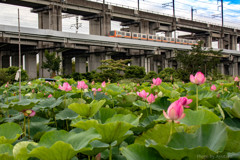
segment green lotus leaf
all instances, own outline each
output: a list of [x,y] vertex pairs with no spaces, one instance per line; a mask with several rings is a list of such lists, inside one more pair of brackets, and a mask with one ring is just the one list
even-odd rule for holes
[[137,95],[133,94],[130,94],[126,95],[118,95],[116,98],[116,100],[120,103],[117,105],[124,107],[131,107],[133,103],[134,102],[135,102],[137,98]]
[[146,141],[150,139],[155,141],[156,143],[161,144],[167,144],[170,134],[170,124],[158,124],[154,126],[155,127],[148,130],[140,136],[139,136],[135,139],[135,143],[141,144],[144,145]]
[[101,141],[105,143],[110,144],[114,142],[115,141],[119,140],[128,132],[130,128],[135,127],[132,124],[124,122],[116,121],[118,122],[111,122],[104,124],[99,124],[95,126],[96,129],[98,133],[102,136]]
[[128,123],[136,127],[137,125],[138,127],[139,122],[139,118],[140,120],[141,116],[138,117],[132,114],[125,115],[119,114],[114,115],[112,118],[107,119],[105,123],[117,122],[119,121]]
[[71,124],[71,126],[83,129],[83,130],[87,130],[91,128],[95,128],[97,124],[98,125],[99,124],[97,120],[93,119],[89,120],[81,120],[75,123]]
[[0,125],[0,144],[9,143],[10,143],[10,144],[14,142],[19,138],[22,133],[22,129],[21,128],[18,124],[14,123],[3,123],[5,124]]
[[78,114],[75,112],[67,108],[65,108],[65,109],[61,111],[57,114],[56,115],[56,120],[70,120],[74,119],[78,117]]
[[100,136],[96,131],[95,129],[90,129],[87,131],[82,132],[78,133],[72,132],[69,133],[63,130],[59,131],[52,131],[48,132],[42,136],[38,145],[31,148],[31,152],[29,154],[33,157],[40,158],[38,159],[45,160],[50,160],[48,159],[55,160],[64,160],[73,158],[77,153],[84,151],[90,150],[93,148],[92,147],[89,143],[94,140],[96,140],[100,138]]
[[28,160],[29,156],[30,158],[31,156],[28,152],[27,147],[29,144],[36,145],[38,144],[34,142],[24,141],[22,142],[20,142],[16,144],[13,148],[13,155],[15,159],[20,160]]
[[[167,145],[154,143],[150,144],[149,146],[154,148],[159,151],[160,154],[163,158],[180,160],[184,158],[195,159],[199,158],[200,159],[204,159],[204,156],[214,155],[223,151],[226,145],[227,141],[227,135],[226,126],[221,122],[217,122],[219,123],[201,125],[201,127],[193,134],[191,134],[183,132],[175,132],[172,136],[171,140],[170,141]],[[200,158],[197,156],[201,156]]]
[[94,116],[104,104],[107,101],[105,100],[98,101],[94,100],[89,104],[82,104],[74,103],[68,106],[68,108],[79,114],[81,116],[87,118]]
[[168,97],[164,97],[160,98],[157,98],[155,102],[151,104],[151,108],[154,110],[159,111],[165,110],[166,111],[170,105],[171,104],[169,100],[168,102]]
[[128,159],[126,160],[159,160],[163,159],[155,149],[146,147],[146,146],[138,144],[132,144],[126,147],[124,147],[120,149],[122,154]]
[[136,100],[138,101],[133,102],[133,105],[138,107],[142,110],[146,109],[146,107],[147,109],[149,105],[147,105],[149,104],[145,102],[140,100]]
[[108,94],[113,96],[117,96],[117,95],[121,94],[121,93],[123,89],[122,88],[117,86],[113,84],[109,84],[111,85],[107,85],[106,88]]
[[208,110],[204,109],[203,109],[196,111],[188,109],[184,111],[186,115],[181,121],[180,119],[180,122],[189,126],[193,125],[197,125],[213,123],[220,121],[220,118],[212,112]]
[[20,112],[24,110],[25,109],[30,109],[34,107],[34,106],[42,100],[39,99],[23,99],[17,102],[12,102],[10,103],[11,107],[12,107],[16,110]]
[[[57,129],[55,128],[53,128],[47,125],[48,124],[50,120],[48,119],[43,118],[36,116],[35,116],[31,118],[30,123],[30,136],[34,138],[34,140],[39,140],[42,135],[46,132]],[[27,126],[28,128],[28,125]]]
[[0,144],[0,159],[3,160],[14,160],[13,153],[13,146],[10,144]]
[[98,140],[94,141],[89,144],[94,148],[91,150],[83,151],[80,153],[90,156],[94,156],[103,151],[107,149],[108,147],[109,149],[109,144],[104,143]]
[[113,117],[116,113],[115,109],[107,108],[101,108],[97,114],[96,113],[95,118],[101,121],[101,123],[105,123],[105,121],[109,118]]
[[57,99],[56,99],[52,97],[53,98],[48,98],[43,100],[45,101],[42,101],[36,105],[33,109],[33,110],[37,110],[36,111],[40,109],[44,109],[46,108],[50,109],[54,108],[58,106],[62,103],[63,100],[59,98]]

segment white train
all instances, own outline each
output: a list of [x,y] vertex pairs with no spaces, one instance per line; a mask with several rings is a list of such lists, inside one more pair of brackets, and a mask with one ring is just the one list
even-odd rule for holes
[[169,37],[158,36],[156,35],[146,34],[130,32],[120,31],[113,30],[111,31],[110,31],[108,36],[110,37],[125,38],[135,39],[144,40],[153,41],[169,43],[174,43],[188,45],[198,45],[198,41],[194,40],[191,40],[176,38],[176,41],[175,42],[175,38]]

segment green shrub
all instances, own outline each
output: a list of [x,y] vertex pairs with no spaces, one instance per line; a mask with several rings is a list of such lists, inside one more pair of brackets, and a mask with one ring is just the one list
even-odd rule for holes
[[153,71],[149,71],[151,72],[148,72],[144,78],[146,80],[152,80],[153,78],[157,78],[157,73]]
[[94,76],[93,80],[96,82],[101,82],[105,81],[107,82],[109,80],[113,83],[118,81],[124,78],[123,77],[121,74],[115,72],[107,71],[103,71],[105,72],[96,73]]
[[161,71],[158,75],[159,79],[160,78],[165,82],[171,82],[176,79],[179,79],[178,73],[175,69],[171,68],[165,68],[165,69]]
[[134,66],[128,66],[127,68],[126,66],[125,74],[125,78],[142,78],[146,75],[145,70],[145,68],[144,67]]
[[[0,85],[2,85],[7,82],[12,83],[16,82],[15,81],[16,72],[17,72],[19,68],[15,66],[11,66],[13,67],[5,68],[0,69]],[[21,79],[22,81],[26,81],[28,78],[27,72],[26,71],[22,69],[21,72]]]

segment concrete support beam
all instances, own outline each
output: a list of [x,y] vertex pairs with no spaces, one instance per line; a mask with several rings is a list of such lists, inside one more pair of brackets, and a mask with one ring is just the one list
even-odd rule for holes
[[80,73],[86,73],[86,59],[87,61],[86,57],[76,56],[75,59],[75,72]]
[[224,63],[220,63],[218,66],[218,71],[222,74],[224,75],[225,74],[224,71]]
[[1,59],[2,63],[1,61],[1,66],[0,67],[2,68],[6,68],[10,67],[10,56],[8,55],[4,55],[0,57],[2,58]]
[[[20,55],[16,54],[11,56],[12,58],[12,66],[17,66],[18,68],[19,64],[19,56]],[[22,61],[23,62],[23,58]],[[23,67],[23,63],[22,64]]]
[[230,35],[230,49],[233,50],[237,50],[237,35]]
[[53,30],[62,31],[62,7],[53,5],[48,6],[48,9],[44,10],[42,10],[39,12],[38,13],[38,25],[40,29],[49,29]]
[[111,15],[107,14],[103,14],[103,16],[98,18],[94,18],[89,20],[89,31],[91,35],[100,35],[107,36],[109,32],[111,29]]
[[95,70],[98,71],[97,69],[101,64],[101,60],[105,60],[106,58],[106,54],[102,53],[100,54],[90,54],[89,60],[88,63],[88,67],[90,72]]
[[29,53],[27,54],[25,54],[25,70],[26,70],[29,77],[29,79],[33,79],[37,78],[37,70],[36,59],[36,55],[34,52],[33,54]]
[[238,69],[239,71],[238,65],[239,67],[238,63],[239,65],[238,58],[239,57],[234,57],[233,60],[232,69],[233,67],[233,76],[238,76],[238,71],[239,73]]
[[64,75],[68,75],[72,74],[72,57],[70,56],[63,56],[63,61],[62,59],[63,65],[63,73]]

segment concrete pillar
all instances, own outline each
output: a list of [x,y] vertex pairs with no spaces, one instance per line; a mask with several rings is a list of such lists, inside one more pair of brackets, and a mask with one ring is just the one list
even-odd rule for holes
[[30,80],[31,79],[37,78],[37,70],[36,59],[36,55],[34,52],[33,54],[29,53],[27,54],[25,54],[25,70],[26,70]]
[[155,35],[157,30],[161,29],[160,28],[160,23],[154,23],[156,22],[152,23],[149,23],[149,34]]
[[90,19],[89,22],[89,31],[91,35],[100,35],[107,36],[109,32],[111,29],[111,15],[107,14],[103,14],[103,16],[98,18]]
[[157,73],[158,75],[158,65],[157,61],[153,61],[153,71]]
[[43,62],[46,62],[46,58],[44,54],[46,53],[44,51],[40,51],[39,54],[39,77],[42,78],[46,78],[50,77],[50,71],[49,73],[47,69],[43,69],[42,66],[43,66]]
[[8,55],[3,55],[2,54],[1,59],[2,63],[1,61],[2,65],[1,63],[1,68],[6,68],[10,67],[10,56]]
[[210,47],[211,49],[212,45],[212,36],[210,35],[208,36],[206,36],[205,40],[204,47]]
[[82,73],[86,73],[86,57],[76,56],[75,59],[75,72]]
[[53,30],[62,31],[62,8],[61,6],[49,5],[49,8],[44,10],[40,12],[38,12],[38,25],[40,29],[49,29]]
[[218,70],[220,73],[224,75],[225,74],[224,71],[224,63],[220,63],[219,65],[218,63]]
[[62,60],[63,64],[63,73],[64,75],[68,75],[72,74],[72,57],[70,56],[63,56],[63,62]]
[[[17,54],[13,55],[12,56],[12,66],[17,66],[18,68],[19,64],[19,55]],[[22,57],[22,62],[23,62],[23,58]],[[22,64],[23,67],[23,63]]]
[[101,65],[101,60],[105,60],[106,57],[104,53],[100,54],[90,54],[89,60],[88,63],[88,67],[90,72],[95,70],[100,71],[96,69]]
[[237,35],[230,35],[230,49],[233,50],[237,50]]
[[149,21],[143,20],[141,20],[140,23],[140,33],[150,34],[149,33]]
[[239,73],[238,69],[238,65],[239,67],[238,62],[238,57],[234,57],[233,60],[233,76],[238,76],[238,71]]
[[[131,59],[132,60],[131,63],[132,67],[133,65],[136,66],[141,66],[141,61],[142,61],[140,57],[138,56],[132,56]],[[144,65],[144,67],[145,67],[145,66]]]

